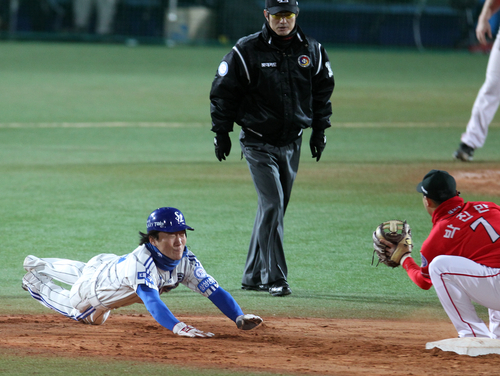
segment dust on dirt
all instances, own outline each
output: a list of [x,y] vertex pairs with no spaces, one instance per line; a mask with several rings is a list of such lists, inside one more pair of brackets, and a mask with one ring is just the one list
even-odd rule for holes
[[500,170],[487,169],[481,170],[467,171],[461,170],[450,172],[455,178],[457,183],[457,189],[460,191],[464,191],[470,193],[483,194],[487,195],[500,196]]
[[264,324],[251,331],[241,331],[225,317],[179,317],[184,321],[202,330],[214,332],[216,337],[194,339],[177,336],[157,324],[151,316],[139,314],[131,315],[113,314],[103,326],[85,325],[55,314],[41,315],[0,315],[0,348],[11,349],[24,356],[85,357],[119,360],[154,362],[183,366],[253,372],[268,372],[284,374],[357,376],[362,375],[437,375],[444,376],[461,374],[480,375],[497,375],[500,355],[487,355],[474,357],[436,350],[425,350],[426,343],[456,337],[456,332],[451,323],[444,321],[374,320],[264,317]]

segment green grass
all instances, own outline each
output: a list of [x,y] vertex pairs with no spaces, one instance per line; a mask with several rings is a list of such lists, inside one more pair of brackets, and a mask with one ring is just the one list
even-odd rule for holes
[[[319,164],[310,157],[306,132],[301,165],[285,220],[285,244],[293,295],[279,300],[262,293],[241,291],[239,287],[256,208],[256,196],[245,161],[241,161],[236,131],[232,135],[233,149],[227,161],[220,163],[215,159],[210,128],[208,92],[218,63],[229,48],[178,48],[16,43],[0,43],[0,209],[0,285],[0,314],[43,313],[49,312],[20,288],[25,255],[72,258],[84,261],[98,253],[126,254],[134,249],[149,213],[159,206],[178,206],[196,231],[189,234],[188,244],[209,272],[235,297],[245,311],[262,315],[339,318],[429,317],[447,319],[433,291],[422,291],[410,281],[403,270],[372,266],[371,233],[380,222],[392,218],[407,219],[412,227],[416,249],[413,256],[419,261],[418,249],[432,226],[414,187],[431,168],[469,170],[500,169],[500,127],[494,122],[485,147],[477,151],[474,164],[461,164],[450,159],[467,122],[474,97],[482,83],[487,57],[451,52],[422,53],[328,49],[337,81],[333,102],[332,128],[327,131],[328,145]],[[220,314],[209,301],[182,287],[162,297],[175,314]],[[0,371],[15,363],[27,375],[34,360],[10,355],[0,356]],[[466,199],[495,200],[499,197],[461,190]],[[63,360],[42,360],[48,369],[67,366]],[[150,374],[161,373],[153,364]],[[144,310],[139,305],[127,310]]]
[[[127,47],[118,45],[3,43],[0,47],[2,89],[0,95],[1,122],[160,122],[209,123],[208,97],[211,83],[219,63],[230,47],[189,47],[169,48],[154,46]],[[465,53],[440,52],[418,53],[409,51],[343,50],[328,48],[337,85],[332,100],[334,104],[333,122],[422,122],[464,124],[470,112],[473,100],[484,78],[487,57],[483,55],[472,55]]]
[[[96,360],[91,358],[50,358],[33,355],[27,356],[21,356],[11,351],[6,354],[0,355],[0,374],[7,376],[23,376],[27,375],[48,376],[100,376],[104,375],[109,376],[123,376],[121,375],[142,376],[160,375],[167,376],[173,375],[180,376],[223,376],[234,375],[233,372],[222,370],[195,368],[182,368],[171,366],[167,364],[160,364],[141,362],[134,362],[130,361],[126,362],[109,359],[105,362]],[[260,373],[244,373],[248,376],[268,376],[272,374],[259,372]]]

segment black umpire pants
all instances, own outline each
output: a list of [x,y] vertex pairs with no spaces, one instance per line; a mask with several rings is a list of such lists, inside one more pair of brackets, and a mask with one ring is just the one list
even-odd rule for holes
[[284,232],[284,215],[291,195],[292,187],[298,171],[302,138],[301,137],[286,146],[278,147],[253,140],[249,140],[242,131],[240,135],[240,144],[251,174],[258,197],[258,206],[242,280],[242,285],[257,286],[261,284],[271,284],[280,280],[287,280],[287,267],[285,258],[283,242]]

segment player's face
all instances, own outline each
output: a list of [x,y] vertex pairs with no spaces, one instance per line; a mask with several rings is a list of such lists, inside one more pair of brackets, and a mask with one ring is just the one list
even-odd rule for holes
[[186,231],[181,231],[173,233],[160,232],[158,235],[158,239],[151,238],[151,244],[158,248],[161,253],[166,256],[173,260],[181,260],[186,243]]
[[269,12],[265,11],[264,10],[264,14],[269,23],[270,28],[279,36],[287,36],[294,29],[296,21],[296,14],[289,12],[280,12],[272,16]]

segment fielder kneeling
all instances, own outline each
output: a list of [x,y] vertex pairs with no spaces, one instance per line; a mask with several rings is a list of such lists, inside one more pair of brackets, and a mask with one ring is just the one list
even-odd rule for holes
[[[163,207],[152,212],[147,221],[147,234],[140,232],[140,246],[131,253],[121,256],[110,254],[99,254],[86,263],[72,260],[55,258],[39,258],[31,255],[26,257],[23,265],[27,273],[23,278],[22,285],[34,298],[47,307],[72,319],[89,324],[98,325],[103,324],[109,316],[111,310],[137,303],[143,303],[157,322],[166,328],[181,336],[194,337],[212,337],[214,333],[204,332],[179,321],[160,298],[160,294],[174,289],[181,283],[208,298],[229,318],[235,322],[241,330],[251,330],[263,322],[259,316],[244,313],[232,296],[218,285],[217,281],[207,273],[196,257],[186,246],[186,230],[194,230],[186,224],[184,217],[180,210],[169,207]],[[53,282],[53,279],[72,286],[70,290],[65,289]]]
[[[459,195],[454,178],[445,171],[431,170],[417,186],[417,191],[423,194],[423,203],[426,210],[432,217],[433,227],[429,236],[421,246],[421,266],[417,265],[409,253],[401,258],[400,263],[407,272],[412,281],[424,290],[433,286],[442,305],[456,329],[459,337],[482,337],[500,339],[500,207],[492,202],[465,202]],[[473,301],[489,309],[489,327],[477,316]],[[393,251],[396,247],[385,240],[380,240]]]

